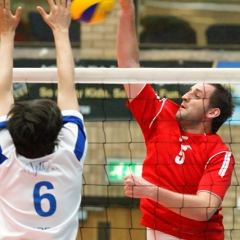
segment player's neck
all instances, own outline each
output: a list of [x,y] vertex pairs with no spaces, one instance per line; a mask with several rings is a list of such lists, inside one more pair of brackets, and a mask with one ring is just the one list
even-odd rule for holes
[[212,133],[211,123],[210,122],[206,122],[196,123],[189,124],[189,122],[187,123],[181,122],[180,126],[182,131],[192,134],[207,134]]

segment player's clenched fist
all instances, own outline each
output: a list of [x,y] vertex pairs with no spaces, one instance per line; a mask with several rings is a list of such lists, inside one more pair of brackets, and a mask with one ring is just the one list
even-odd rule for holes
[[140,176],[134,175],[126,175],[124,179],[124,191],[126,196],[134,198],[147,198],[155,200],[157,199],[157,193],[158,187],[145,180],[145,179]]

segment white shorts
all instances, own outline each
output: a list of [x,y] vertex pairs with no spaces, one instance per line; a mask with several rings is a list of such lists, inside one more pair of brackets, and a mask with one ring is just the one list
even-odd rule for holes
[[162,232],[148,228],[147,229],[147,240],[184,240],[179,238],[176,237]]

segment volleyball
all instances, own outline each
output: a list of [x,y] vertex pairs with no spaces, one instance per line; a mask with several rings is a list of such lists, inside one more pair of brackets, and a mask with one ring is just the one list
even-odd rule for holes
[[114,6],[115,0],[73,0],[71,3],[71,15],[73,20],[75,20],[86,23],[91,24],[99,23],[100,22],[104,20],[111,12]]

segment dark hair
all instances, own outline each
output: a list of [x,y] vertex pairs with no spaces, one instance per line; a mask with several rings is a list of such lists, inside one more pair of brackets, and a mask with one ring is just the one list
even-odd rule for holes
[[212,120],[212,132],[215,133],[218,131],[218,130],[227,119],[231,117],[234,111],[235,105],[230,89],[227,88],[220,84],[209,84],[215,87],[215,89],[213,92],[210,97],[209,103],[209,107],[212,108],[219,108],[220,110],[220,115]]
[[42,99],[38,100],[19,102],[14,104],[8,114],[9,118],[7,125],[7,127],[13,140],[17,153],[25,157],[32,159],[41,157],[52,153],[56,144],[57,137],[62,127],[62,116],[61,112],[59,108],[55,102],[51,100]]

